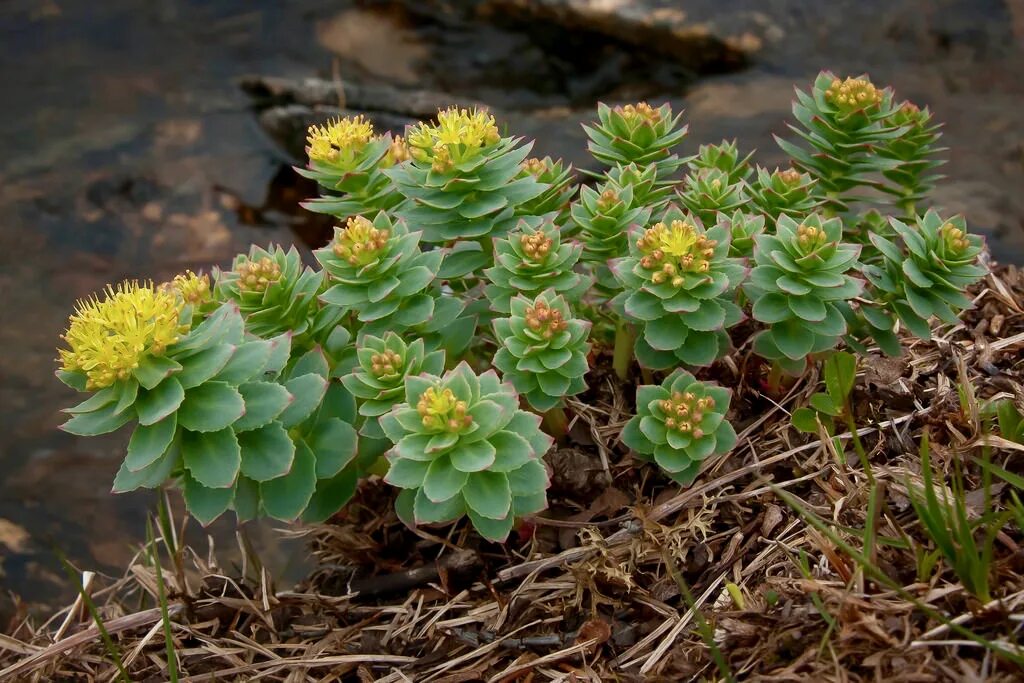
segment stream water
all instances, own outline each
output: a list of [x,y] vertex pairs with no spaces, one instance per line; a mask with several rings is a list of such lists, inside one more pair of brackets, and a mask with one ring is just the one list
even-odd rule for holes
[[[1024,57],[1024,9],[1021,2],[944,3],[898,2],[875,16],[861,6],[881,3],[836,3],[857,15],[816,17],[770,2],[768,43],[748,68],[694,69],[666,57],[652,57],[620,38],[567,33],[559,26],[512,22],[494,33],[458,30],[391,8],[369,10],[347,2],[293,1],[106,0],[9,0],[0,7],[0,92],[5,93],[0,139],[0,586],[38,604],[58,605],[72,594],[51,549],[56,545],[80,567],[118,573],[138,548],[155,498],[149,493],[109,494],[128,434],[83,440],[57,431],[61,409],[75,398],[53,378],[55,345],[76,299],[126,277],[162,280],[182,270],[227,263],[250,243],[312,241],[324,229],[296,208],[308,188],[294,181],[285,152],[262,130],[237,79],[251,73],[298,78],[316,74],[452,92],[512,110],[513,129],[538,137],[538,151],[570,154],[583,163],[584,140],[577,123],[591,117],[593,101],[639,95],[687,107],[693,137],[704,143],[738,135],[743,148],[760,147],[765,165],[783,161],[769,135],[783,130],[793,83],[806,83],[821,66],[858,73],[869,68],[878,81],[894,83],[902,94],[931,105],[947,126],[950,163],[941,199],[990,235],[998,257],[1018,261],[1024,253]],[[302,546],[285,544],[267,523],[247,528],[268,567],[285,582],[304,571]],[[223,518],[209,529],[228,563],[233,559],[235,521]]]

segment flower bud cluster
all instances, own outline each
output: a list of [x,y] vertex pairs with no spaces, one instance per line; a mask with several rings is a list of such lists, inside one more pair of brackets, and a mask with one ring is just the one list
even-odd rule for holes
[[416,409],[420,416],[423,426],[429,429],[450,432],[460,432],[472,425],[473,421],[471,416],[467,414],[468,407],[465,401],[459,400],[451,389],[441,389],[432,387],[425,390],[418,401]]
[[279,280],[281,276],[281,266],[275,261],[268,257],[263,257],[257,260],[244,260],[235,268],[238,276],[239,289],[243,291],[258,292],[264,292],[273,283]]
[[355,216],[347,220],[346,227],[337,233],[332,249],[334,254],[339,258],[344,259],[352,266],[364,265],[373,261],[381,250],[385,248],[391,235],[389,230],[376,228],[371,221],[362,216]]

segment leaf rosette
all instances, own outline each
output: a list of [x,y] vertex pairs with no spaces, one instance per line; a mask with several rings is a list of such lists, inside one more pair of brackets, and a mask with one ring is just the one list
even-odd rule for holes
[[464,361],[440,378],[431,374],[406,378],[405,401],[380,419],[384,432],[395,445],[388,455],[391,465],[385,480],[402,489],[395,506],[400,518],[408,524],[447,523],[468,515],[474,527],[487,539],[504,542],[516,517],[535,513],[545,508],[549,477],[542,459],[553,440],[539,430],[540,417],[519,409],[519,398],[510,384],[503,384],[492,370],[477,376]]
[[743,319],[742,311],[732,300],[732,295],[744,276],[745,268],[741,260],[729,256],[730,236],[726,226],[718,225],[705,231],[700,221],[672,206],[658,223],[642,231],[634,229],[630,239],[630,256],[612,261],[612,271],[623,290],[611,303],[623,315],[642,329],[635,346],[636,357],[644,367],[663,369],[683,362],[697,367],[709,364],[728,350],[730,342],[726,329]]
[[532,300],[520,295],[511,300],[511,317],[496,319],[493,323],[496,338],[501,345],[492,363],[526,400],[533,409],[543,412],[562,405],[565,397],[578,394],[586,389],[584,378],[588,370],[587,355],[591,347],[587,340],[591,326],[590,322],[573,318],[571,309],[563,297],[548,290]]
[[503,238],[494,238],[494,266],[483,271],[487,281],[484,292],[494,311],[507,314],[510,310],[509,302],[517,293],[532,298],[548,289],[577,301],[590,285],[591,279],[573,271],[582,254],[583,246],[577,242],[562,242],[560,229],[539,217],[523,218],[519,228]]
[[754,266],[743,289],[753,303],[752,318],[769,326],[755,337],[754,350],[761,357],[772,360],[788,372],[798,374],[805,368],[808,355],[833,349],[847,330],[844,314],[849,302],[861,293],[864,282],[846,273],[859,267],[860,245],[843,244],[842,220],[835,218],[824,220],[813,213],[800,223],[785,215],[779,217],[774,235],[760,235],[755,239]]
[[683,485],[690,485],[696,478],[704,461],[713,456],[730,452],[737,444],[737,435],[726,417],[732,392],[719,386],[698,381],[689,373],[678,368],[659,385],[642,385],[637,387],[636,402],[637,413],[626,425],[621,435],[621,441],[646,461],[654,460],[673,480]]

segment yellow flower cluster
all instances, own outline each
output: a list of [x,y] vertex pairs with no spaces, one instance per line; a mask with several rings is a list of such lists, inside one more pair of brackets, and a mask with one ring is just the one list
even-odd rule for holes
[[176,275],[170,285],[171,289],[179,295],[186,304],[200,305],[211,300],[212,296],[209,277],[205,274],[199,275],[188,269],[185,273]]
[[944,242],[947,249],[952,252],[959,252],[965,250],[970,246],[970,242],[966,239],[966,235],[964,231],[958,228],[951,223],[945,223],[940,230],[940,235]]
[[528,235],[525,234],[520,236],[520,243],[524,253],[528,259],[540,262],[548,255],[553,244],[553,240],[540,232],[536,232]]
[[645,269],[657,271],[652,274],[652,281],[656,284],[668,282],[677,287],[684,283],[680,273],[687,272],[701,273],[710,271],[710,260],[718,243],[699,233],[693,224],[679,220],[673,220],[669,227],[661,222],[646,230],[637,242],[637,246],[645,253],[640,262]]
[[374,137],[372,125],[361,115],[353,117],[339,118],[322,126],[313,125],[309,127],[307,137],[307,152],[310,160],[342,166],[352,163],[355,158]]
[[567,324],[564,320],[560,311],[550,307],[543,301],[537,301],[535,306],[527,308],[525,318],[527,327],[549,340],[553,335],[567,328]]
[[661,112],[644,101],[634,104],[628,104],[624,106],[616,107],[616,111],[631,125],[635,126],[645,124],[654,125],[660,122],[662,118]]
[[499,141],[500,137],[494,117],[484,110],[452,107],[438,112],[436,124],[422,122],[409,132],[408,141],[412,157],[422,162],[430,161],[434,170],[440,172],[450,170],[454,163],[466,160],[477,154],[480,149]]
[[95,390],[110,386],[117,381],[127,379],[144,357],[162,355],[170,345],[177,342],[183,330],[179,320],[182,306],[173,292],[154,287],[152,283],[124,282],[115,287],[108,287],[102,300],[95,296],[78,302],[75,312],[70,318],[68,329],[62,337],[70,349],[58,349],[63,370],[86,373],[88,390]]
[[842,110],[850,112],[868,108],[876,105],[882,102],[883,94],[870,82],[864,78],[847,78],[842,82],[838,78],[834,79],[825,93],[825,98]]
[[805,253],[809,253],[824,245],[827,238],[823,229],[813,226],[809,226],[799,225],[797,232],[797,240],[800,247]]
[[282,273],[281,266],[271,258],[265,256],[259,259],[251,261],[245,260],[238,264],[236,271],[238,275],[238,286],[241,291],[260,292],[265,292],[270,285],[280,279]]
[[716,406],[712,397],[697,398],[692,392],[673,392],[671,399],[661,400],[660,407],[665,414],[665,426],[669,429],[675,429],[684,434],[690,433],[694,439],[699,439],[704,436],[703,430],[698,426],[704,418],[704,412],[712,409]]
[[369,220],[362,216],[356,216],[348,219],[345,228],[339,231],[332,248],[334,254],[339,258],[345,259],[350,265],[357,266],[365,265],[375,260],[379,252],[385,248],[390,237],[390,230],[378,230]]
[[472,417],[467,414],[467,405],[465,401],[458,400],[454,393],[451,389],[443,389],[430,387],[424,391],[417,404],[417,411],[421,417],[423,426],[429,429],[438,429],[450,432],[456,432],[472,425]]

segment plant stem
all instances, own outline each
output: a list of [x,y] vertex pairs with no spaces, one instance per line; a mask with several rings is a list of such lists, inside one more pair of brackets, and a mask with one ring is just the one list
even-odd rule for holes
[[849,401],[845,401],[843,408],[843,413],[846,425],[851,434],[851,438],[861,464],[869,483],[873,488],[875,481],[870,462],[867,457],[866,452],[860,438]]
[[544,414],[542,423],[546,431],[558,442],[564,441],[567,435],[568,425],[568,420],[564,408],[560,406],[548,410]]
[[630,367],[632,359],[634,340],[634,334],[632,328],[623,320],[619,319],[616,324],[616,328],[613,357],[613,367],[618,378],[624,381],[628,379]]

